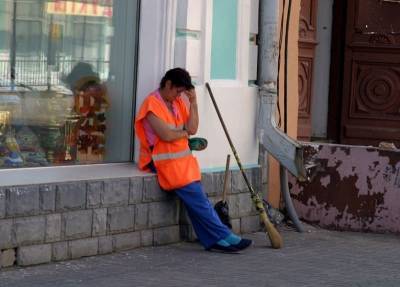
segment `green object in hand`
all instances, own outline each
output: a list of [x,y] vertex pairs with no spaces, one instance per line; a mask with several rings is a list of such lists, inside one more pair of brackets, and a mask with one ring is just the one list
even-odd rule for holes
[[189,138],[189,146],[190,150],[200,151],[205,149],[207,147],[208,143],[206,139],[204,138],[196,137],[192,137],[194,138]]

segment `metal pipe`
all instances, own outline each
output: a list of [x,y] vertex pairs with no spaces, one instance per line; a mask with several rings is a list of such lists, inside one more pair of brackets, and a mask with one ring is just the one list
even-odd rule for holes
[[[286,169],[301,180],[307,179],[307,172],[304,165],[303,156],[303,149],[302,145],[288,136],[276,127],[275,116],[275,109],[277,102],[277,87],[278,71],[279,45],[277,39],[277,28],[279,5],[278,0],[260,0],[259,43],[258,83],[260,86],[260,105],[258,127],[259,137],[260,141],[269,153],[275,157],[281,164],[280,171],[281,187],[281,191],[284,198],[287,211],[290,218],[299,232],[303,232],[304,230],[293,206],[288,188],[287,174]],[[287,35],[286,33],[285,51],[287,51]],[[291,14],[288,7],[288,17]],[[287,52],[286,54],[286,64],[287,62]]]
[[278,60],[279,46],[277,38],[277,27],[279,7],[279,0],[259,0],[259,26],[258,69],[257,81],[259,86],[261,87],[265,84],[275,85],[276,89]]
[[295,176],[300,180],[306,180],[308,176],[304,165],[303,156],[303,149],[302,145],[288,136],[276,127],[275,116],[275,109],[277,102],[277,85],[279,45],[277,37],[277,29],[279,5],[279,0],[260,0],[259,31],[258,79],[260,102],[259,107],[258,124],[257,128],[260,142],[271,155],[273,156]]

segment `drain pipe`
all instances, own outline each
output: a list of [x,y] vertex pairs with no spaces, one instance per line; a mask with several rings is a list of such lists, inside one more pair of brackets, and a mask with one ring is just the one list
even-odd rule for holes
[[301,181],[307,180],[309,176],[304,164],[303,153],[303,146],[299,143],[289,137],[276,127],[275,114],[278,99],[277,96],[277,83],[278,67],[279,43],[277,35],[277,27],[279,11],[279,0],[260,0],[259,5],[260,10],[259,21],[259,44],[258,67],[258,80],[260,100],[258,123],[258,133],[260,142],[263,146],[272,156],[278,160],[281,165],[281,190],[289,216],[298,231],[303,232],[304,230],[299,220],[291,200],[288,188],[286,169]]
[[303,147],[296,141],[287,136],[284,132],[276,128],[275,111],[277,104],[277,90],[278,60],[279,46],[277,36],[277,28],[279,5],[279,0],[260,0],[259,31],[258,75],[258,80],[260,99],[258,125],[258,133],[260,142],[272,156],[273,156],[299,180],[304,181],[308,178],[303,159]]

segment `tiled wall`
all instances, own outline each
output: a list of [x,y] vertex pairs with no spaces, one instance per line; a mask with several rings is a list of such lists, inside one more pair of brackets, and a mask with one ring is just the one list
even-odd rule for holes
[[[140,247],[153,246],[178,242],[183,239],[194,240],[195,236],[181,203],[175,195],[161,191],[154,175],[141,177],[110,179],[99,181],[82,181],[41,185],[0,187],[0,268],[15,265],[23,266],[78,258]],[[243,233],[256,231],[260,228],[258,216],[254,208],[245,184],[239,171],[232,171],[229,185],[229,194],[228,198],[234,231]],[[202,181],[212,203],[221,200],[224,172],[217,173],[204,173]],[[247,174],[255,189],[261,192],[261,168],[246,169]]]

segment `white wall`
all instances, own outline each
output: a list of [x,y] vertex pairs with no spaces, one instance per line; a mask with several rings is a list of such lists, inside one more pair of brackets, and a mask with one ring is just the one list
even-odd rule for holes
[[326,138],[327,134],[328,101],[329,97],[330,65],[332,20],[333,6],[333,0],[324,0],[322,1],[318,1],[317,26],[317,40],[318,44],[316,48],[316,54],[314,68],[313,90],[312,115],[312,137]]
[[[257,92],[256,88],[240,87],[216,87],[211,84],[211,88],[231,138],[239,155],[243,165],[256,165],[258,162],[258,143],[256,139],[256,132],[255,128],[257,105]],[[231,166],[237,166],[232,152],[210,98],[204,87],[197,87],[200,118],[200,124],[198,136],[207,138],[209,145],[205,151],[195,153],[203,169],[222,169],[225,167],[226,157],[228,153],[232,155]]]
[[[210,69],[212,14],[212,0],[147,0],[142,2],[139,59],[137,100],[136,104],[138,108],[146,95],[157,87],[161,77],[166,70],[175,66],[179,66],[188,70],[195,80],[198,99],[200,118],[199,136],[207,138],[210,146],[204,151],[194,153],[198,158],[203,170],[221,169],[225,167],[226,155],[231,152],[229,145],[209,96],[204,86],[205,82],[209,82],[225,122],[243,165],[256,165],[258,161],[258,144],[255,130],[257,106],[257,89],[248,85],[248,80],[253,80],[249,75],[249,70],[254,70],[256,61],[254,57],[255,48],[250,49],[249,35],[257,32],[254,27],[257,21],[254,17],[254,4],[257,0],[240,0],[238,26],[238,76],[236,80],[228,80],[210,81]],[[236,166],[235,160],[231,160],[231,166]],[[136,140],[136,146],[135,159],[138,155]]]

